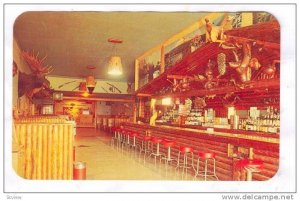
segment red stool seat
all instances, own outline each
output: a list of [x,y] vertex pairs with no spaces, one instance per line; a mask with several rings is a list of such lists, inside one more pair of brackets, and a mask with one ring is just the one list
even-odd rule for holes
[[242,168],[249,167],[261,169],[263,166],[263,161],[259,159],[242,159],[238,161],[236,165],[238,167]]
[[215,158],[215,155],[217,154],[210,152],[200,152],[202,151],[198,152],[198,156],[203,159]]
[[136,137],[140,135],[139,134],[135,132],[131,132],[129,135],[132,137]]
[[152,137],[150,136],[144,136],[143,139],[145,141],[150,141]]
[[151,140],[153,143],[161,143],[163,140],[160,138],[156,137],[152,137]]
[[163,138],[162,145],[166,147],[171,147],[175,146],[176,142],[175,141],[167,140],[168,139],[164,139]]
[[186,153],[193,152],[193,148],[192,147],[180,146],[179,149],[180,151]]

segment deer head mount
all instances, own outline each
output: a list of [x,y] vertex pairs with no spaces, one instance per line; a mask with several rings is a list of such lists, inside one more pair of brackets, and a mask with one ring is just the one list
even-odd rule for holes
[[38,98],[42,98],[50,96],[52,96],[53,91],[50,87],[50,82],[46,79],[46,75],[53,71],[53,67],[51,66],[49,67],[44,65],[43,63],[46,58],[46,55],[44,58],[40,59],[38,57],[38,52],[36,56],[33,51],[31,53],[26,51],[24,51],[20,54],[29,66],[32,72],[31,74],[26,74],[21,72],[19,73],[18,92],[19,97],[23,96],[25,93],[29,99],[32,99],[33,97]]

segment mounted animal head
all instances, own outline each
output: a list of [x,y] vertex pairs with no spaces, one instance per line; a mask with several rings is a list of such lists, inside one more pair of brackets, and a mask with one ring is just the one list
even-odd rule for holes
[[50,82],[46,79],[46,75],[53,71],[53,67],[44,66],[43,61],[44,61],[46,57],[45,56],[42,60],[38,58],[38,52],[35,56],[33,51],[31,54],[30,52],[23,51],[21,54],[24,59],[29,66],[32,72],[31,74],[20,73],[19,76],[19,81],[18,85],[19,89],[18,93],[19,97],[23,96],[25,94],[31,99],[34,97],[39,98],[43,97],[52,96],[53,91],[50,87]]

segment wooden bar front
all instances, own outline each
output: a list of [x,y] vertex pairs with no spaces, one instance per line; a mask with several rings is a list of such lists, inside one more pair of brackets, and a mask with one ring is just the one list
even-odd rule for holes
[[[235,162],[239,159],[228,157],[228,144],[241,147],[253,148],[253,158],[260,159],[264,162],[264,168],[258,173],[253,173],[253,180],[259,180],[261,181],[270,179],[275,175],[279,166],[279,143],[278,134],[274,134],[274,138],[255,135],[255,132],[243,132],[241,135],[237,129],[237,133],[213,132],[209,132],[202,130],[165,126],[151,126],[144,124],[125,123],[123,128],[138,132],[140,134],[145,134],[146,131],[150,131],[151,135],[169,139],[176,141],[177,145],[172,150],[172,156],[176,159],[178,151],[178,146],[181,145],[192,146],[195,150],[208,151],[216,153],[216,168],[217,174],[220,180],[226,180],[230,181],[234,180],[238,180],[235,175]],[[194,159],[196,159],[196,153]],[[205,164],[201,164],[202,167]],[[254,133],[254,135],[250,134]]]

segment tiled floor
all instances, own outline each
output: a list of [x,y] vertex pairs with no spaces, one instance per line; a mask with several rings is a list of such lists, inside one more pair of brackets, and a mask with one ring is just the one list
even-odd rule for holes
[[193,180],[193,177],[190,175],[182,177],[180,172],[175,172],[174,168],[172,168],[167,173],[164,165],[154,165],[153,160],[149,159],[144,165],[143,157],[134,156],[127,151],[122,152],[110,146],[111,135],[93,128],[78,128],[75,140],[76,152],[75,157],[77,161],[85,162],[87,167],[87,179],[94,180],[175,180],[184,179]]

